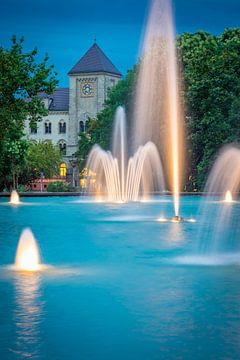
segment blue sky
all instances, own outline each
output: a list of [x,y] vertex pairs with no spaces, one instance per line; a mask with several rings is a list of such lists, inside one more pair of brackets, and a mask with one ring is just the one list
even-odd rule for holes
[[[59,74],[60,86],[68,86],[68,80],[67,73],[92,44],[95,36],[98,44],[123,74],[132,67],[138,57],[143,25],[147,15],[148,0],[40,0],[1,0],[0,23],[0,45],[9,46],[9,40],[13,34],[25,37],[25,47],[27,51],[37,45],[40,56],[49,53],[51,63],[55,64],[56,70]],[[240,0],[173,0],[177,33],[196,31],[200,29],[216,34],[220,34],[225,27],[235,27],[240,26]]]

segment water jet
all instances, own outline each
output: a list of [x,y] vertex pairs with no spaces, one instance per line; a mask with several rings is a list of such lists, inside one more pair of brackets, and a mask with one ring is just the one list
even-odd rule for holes
[[27,229],[24,229],[20,237],[16,253],[14,268],[15,270],[22,271],[31,271],[29,272],[37,271],[41,270],[41,264],[39,248],[36,240],[32,232],[29,228],[25,228]]
[[224,202],[227,203],[232,203],[233,201],[232,194],[230,190],[228,190],[225,195],[225,197]]
[[20,198],[18,192],[15,190],[14,190],[11,192],[10,199],[9,203],[12,205],[16,205],[20,204]]
[[98,145],[94,145],[88,157],[87,168],[96,174],[96,182],[89,182],[88,191],[93,192],[100,192],[107,195],[108,201],[112,202],[123,203],[130,201],[137,201],[147,197],[148,194],[155,190],[162,191],[164,188],[164,180],[162,164],[158,151],[155,145],[150,141],[140,146],[132,156],[128,157],[128,147],[126,141],[127,136],[126,125],[126,117],[124,107],[118,107],[116,114],[114,125],[113,145],[111,151],[105,151]]

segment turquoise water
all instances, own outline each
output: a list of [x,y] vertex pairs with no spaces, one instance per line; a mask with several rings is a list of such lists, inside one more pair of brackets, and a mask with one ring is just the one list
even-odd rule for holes
[[[204,199],[196,196],[182,198],[182,215],[187,218],[194,217],[198,222],[177,224],[156,222],[158,216],[172,216],[172,204],[169,197],[149,203],[112,204],[81,202],[76,198],[43,198],[23,199],[23,205],[10,207],[5,199],[0,199],[0,359],[78,359],[82,360],[165,359],[240,359],[240,285],[239,266],[235,264],[215,265],[194,265],[177,259],[191,259],[199,236],[199,229],[203,223],[203,215],[199,210]],[[21,230],[30,226],[40,246],[43,262],[51,267],[44,272],[30,275],[15,273],[7,266],[13,263],[17,244]],[[219,203],[211,204],[209,223],[214,217]],[[233,211],[237,219],[240,214],[240,205],[236,203]]]

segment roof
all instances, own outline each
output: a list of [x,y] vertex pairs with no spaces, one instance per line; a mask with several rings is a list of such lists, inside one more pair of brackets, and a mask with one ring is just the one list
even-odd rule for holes
[[58,88],[53,94],[49,95],[43,92],[40,93],[39,96],[46,99],[47,98],[51,100],[50,105],[48,110],[51,111],[68,111],[69,109],[69,88]]
[[110,60],[104,53],[96,43],[95,42],[92,46],[85,54],[75,65],[69,72],[69,75],[82,73],[103,72],[110,73],[118,76],[122,76],[120,72],[114,65]]

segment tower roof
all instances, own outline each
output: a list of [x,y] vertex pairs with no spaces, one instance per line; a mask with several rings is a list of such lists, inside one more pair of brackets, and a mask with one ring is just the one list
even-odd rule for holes
[[69,75],[73,74],[86,73],[99,72],[103,72],[110,73],[116,75],[121,76],[121,73],[119,71],[113,64],[96,43],[95,42],[92,46],[85,54],[75,65],[69,72]]

